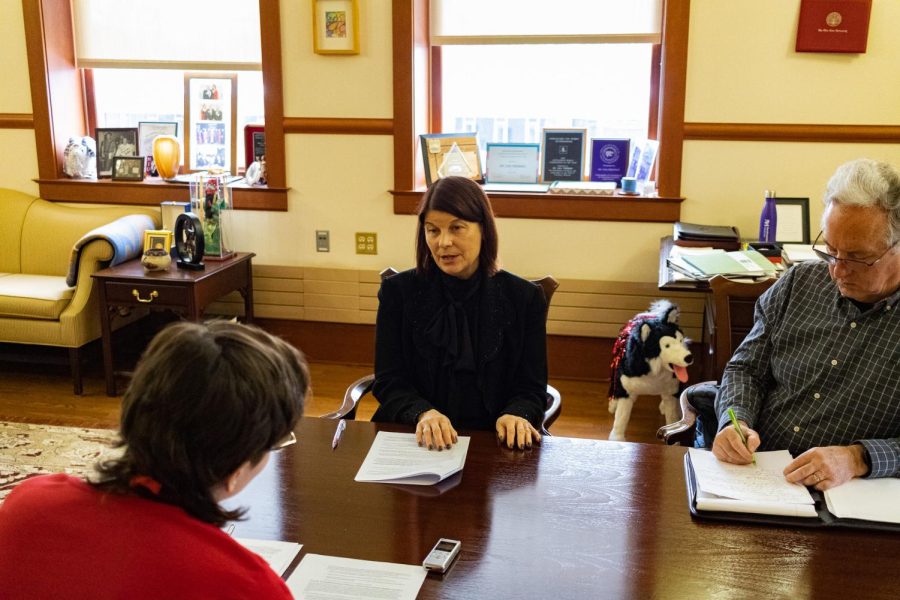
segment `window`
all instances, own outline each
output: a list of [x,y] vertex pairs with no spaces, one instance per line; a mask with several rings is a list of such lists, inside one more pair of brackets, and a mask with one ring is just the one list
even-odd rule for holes
[[613,137],[642,139],[648,136],[652,44],[568,44],[564,45],[526,45],[446,46],[441,48],[441,98],[442,132],[477,131],[479,144],[483,153],[487,142],[540,142],[542,128],[587,128],[589,137]]

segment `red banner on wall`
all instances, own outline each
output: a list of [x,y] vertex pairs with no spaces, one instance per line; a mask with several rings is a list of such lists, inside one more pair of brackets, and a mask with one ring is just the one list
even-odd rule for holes
[[872,0],[801,0],[801,4],[797,36],[796,52],[805,52],[866,53],[867,41]]

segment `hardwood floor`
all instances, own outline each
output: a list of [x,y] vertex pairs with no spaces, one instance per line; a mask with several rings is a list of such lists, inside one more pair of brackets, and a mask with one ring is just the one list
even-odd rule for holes
[[[74,396],[67,366],[19,364],[0,361],[0,420],[98,428],[114,428],[118,425],[121,397],[107,398],[99,364],[91,363],[86,370],[83,396]],[[561,414],[551,429],[552,435],[583,438],[607,439],[614,418],[607,411],[607,383],[554,379],[549,382],[560,391],[563,400]],[[345,389],[352,382],[371,371],[371,367],[316,363],[310,363],[313,393],[307,404],[306,415],[319,416],[337,409],[341,403]],[[656,443],[655,432],[664,422],[657,409],[659,401],[657,397],[645,397],[636,402],[628,429],[629,441]],[[375,411],[378,402],[368,394],[360,403],[357,419],[368,420]],[[120,390],[124,389],[126,383],[120,380]]]

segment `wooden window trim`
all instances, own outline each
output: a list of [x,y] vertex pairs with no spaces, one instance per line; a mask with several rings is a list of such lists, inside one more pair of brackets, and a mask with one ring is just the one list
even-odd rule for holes
[[[24,18],[39,176],[37,180],[40,196],[46,200],[101,203],[156,205],[165,200],[188,200],[187,185],[169,184],[153,179],[138,183],[66,179],[62,171],[63,152],[69,136],[88,131],[93,117],[93,104],[86,101],[85,86],[93,85],[89,75],[86,79],[75,65],[71,9],[70,0],[22,0]],[[259,0],[266,129],[268,187],[236,187],[234,195],[234,208],[239,209],[287,211],[287,196],[283,123],[284,119],[279,0]]]
[[[662,43],[652,54],[660,60],[656,118],[656,138],[660,143],[657,164],[659,198],[591,197],[559,195],[491,194],[492,203],[500,216],[530,218],[650,221],[675,221],[680,218],[682,153],[690,0],[664,0]],[[429,0],[394,0],[392,6],[393,43],[394,175],[394,213],[409,214],[410,207],[423,193],[424,175],[418,153],[417,135],[431,130],[440,117],[440,104],[430,100],[440,93],[440,58],[429,40]],[[637,202],[641,203],[641,210],[634,210]]]

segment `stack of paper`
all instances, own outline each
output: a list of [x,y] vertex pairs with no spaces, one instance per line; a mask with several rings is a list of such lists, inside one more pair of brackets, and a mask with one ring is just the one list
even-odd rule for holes
[[789,263],[795,263],[799,262],[821,260],[813,251],[811,245],[803,244],[782,244],[782,253]]
[[379,431],[355,478],[356,481],[421,485],[433,485],[462,470],[465,463],[470,437],[459,435],[457,443],[450,448],[442,451],[430,450],[417,444],[414,434]]
[[697,271],[708,277],[716,275],[735,276],[748,276],[752,277],[768,275],[774,275],[776,271],[774,264],[761,254],[753,250],[745,250],[722,253],[709,253],[696,255],[684,256],[684,260]]

